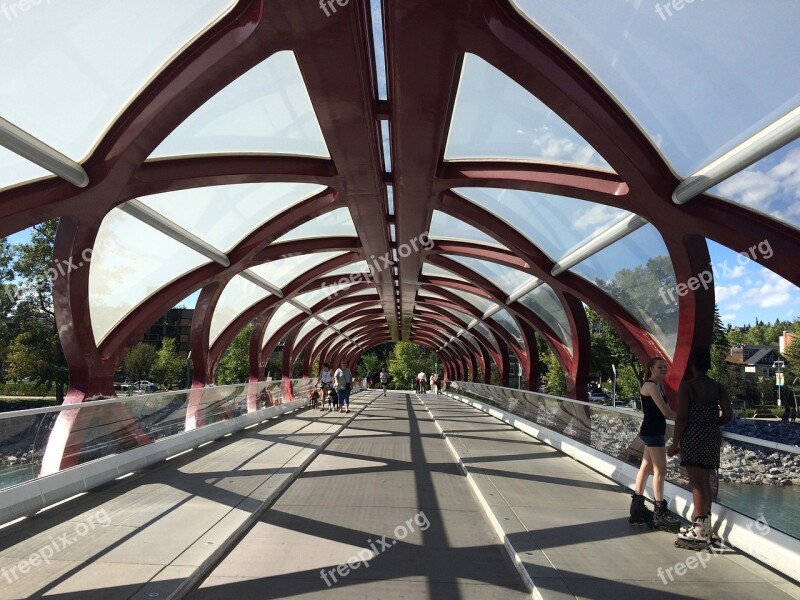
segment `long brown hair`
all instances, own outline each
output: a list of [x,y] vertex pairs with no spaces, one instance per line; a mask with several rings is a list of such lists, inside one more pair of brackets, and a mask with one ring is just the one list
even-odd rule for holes
[[665,359],[659,356],[654,356],[649,359],[646,364],[645,368],[647,369],[645,374],[646,380],[650,379],[652,375],[652,368],[659,362],[663,362],[667,363]]

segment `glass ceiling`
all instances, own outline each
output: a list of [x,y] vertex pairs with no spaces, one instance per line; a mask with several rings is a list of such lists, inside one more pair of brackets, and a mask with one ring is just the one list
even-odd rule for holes
[[[161,0],[83,0],[79,10],[73,2],[23,2],[3,4],[5,18],[0,33],[0,54],[6,59],[0,62],[0,104],[4,118],[79,163],[87,156],[107,129],[147,83],[187,45],[236,4],[231,0],[182,0],[166,3]],[[45,170],[0,147],[0,188],[47,174]],[[23,65],[12,57],[25,58]]]
[[800,39],[796,27],[800,19],[800,2],[779,2],[757,2],[688,2],[684,3],[588,2],[581,0],[511,0],[513,4],[585,66],[642,127],[680,176],[686,177],[800,104],[800,60]]
[[510,267],[489,261],[456,255],[451,255],[443,255],[465,266],[475,272],[495,285],[508,295],[524,284],[533,279],[532,275]]
[[675,275],[667,249],[659,233],[653,226],[648,224],[572,268],[571,271],[594,283],[612,297],[638,319],[640,325],[654,337],[671,360],[675,349],[678,327],[678,312]]
[[250,307],[271,295],[270,293],[239,275],[235,275],[225,287],[218,301],[211,321],[209,337],[209,346],[213,345],[219,336],[236,318]]
[[490,329],[490,328],[483,323],[479,321],[471,328],[477,331],[488,340],[492,344],[494,351],[499,351],[499,346],[496,339],[494,333]]
[[316,343],[314,345],[313,352],[316,353],[318,349],[333,337],[338,335],[337,331],[332,328],[330,328],[318,336]]
[[502,326],[505,330],[509,332],[513,338],[521,348],[525,349],[525,346],[521,332],[517,324],[509,312],[505,309],[501,309],[493,314],[490,318]]
[[709,190],[709,193],[773,218],[800,229],[800,159],[800,140],[796,140],[759,161]]
[[139,198],[139,201],[205,241],[225,254],[249,234],[285,210],[323,191],[326,186],[298,183],[253,183],[202,187],[170,192]]
[[310,309],[312,309],[321,301],[326,298],[330,299],[343,290],[349,287],[349,284],[333,284],[335,285],[328,286],[314,290],[298,295],[295,300]]
[[89,307],[95,341],[99,345],[109,332],[143,301],[157,291],[181,276],[209,262],[209,259],[119,209],[115,208],[106,215],[99,229],[95,242],[89,273]]
[[549,285],[542,283],[532,291],[517,300],[532,311],[551,327],[560,340],[569,350],[572,355],[573,350],[569,322],[565,310],[555,293]]
[[610,166],[590,145],[557,115],[524,88],[484,60],[468,52],[465,56],[444,156],[445,160],[515,160],[574,165],[611,171]]
[[434,210],[432,216],[431,224],[429,230],[429,238],[433,240],[451,240],[463,242],[473,242],[508,249],[497,240],[465,222],[460,219],[438,210]]
[[299,330],[296,339],[298,342],[305,338],[312,330],[318,327],[324,327],[324,324],[317,319],[312,317],[309,317]]
[[272,261],[251,268],[249,269],[279,289],[283,289],[287,284],[323,263],[345,253],[341,251],[336,252],[315,252]]
[[424,262],[422,266],[421,275],[428,276],[443,277],[461,281],[467,281],[455,273],[448,270],[428,262]]
[[293,51],[281,51],[271,56],[229,84],[191,115],[170,134],[152,154],[151,158],[175,156],[235,153],[296,155],[331,158]]
[[498,217],[524,235],[556,262],[612,225],[630,216],[628,211],[562,196],[507,189],[487,188],[454,188],[453,192],[480,206]]
[[266,328],[265,333],[262,339],[262,349],[266,344],[285,324],[304,312],[288,302],[283,302],[277,309],[270,320]]
[[357,237],[357,233],[348,208],[343,207],[332,211],[306,222],[293,229],[282,236],[273,243],[279,243],[303,239],[349,236]]
[[325,273],[324,277],[334,277],[342,275],[349,275],[357,273],[363,274],[371,277],[371,273],[370,268],[365,260],[361,260],[343,266],[326,273]]

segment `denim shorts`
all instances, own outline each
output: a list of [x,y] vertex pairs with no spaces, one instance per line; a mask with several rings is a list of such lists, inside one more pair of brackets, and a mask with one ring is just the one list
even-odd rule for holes
[[640,437],[644,443],[648,447],[665,447],[665,436],[661,435],[640,435]]

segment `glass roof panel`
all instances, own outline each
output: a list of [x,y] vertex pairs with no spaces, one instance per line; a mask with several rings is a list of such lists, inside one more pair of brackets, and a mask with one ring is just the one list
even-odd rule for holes
[[325,326],[320,321],[314,318],[309,317],[309,318],[302,326],[299,331],[295,341],[300,341],[304,338],[314,329],[319,327],[322,328]]
[[445,300],[449,300],[447,298],[439,294],[424,288],[420,288],[418,291],[418,297],[425,298],[423,297],[437,298]]
[[271,295],[270,293],[237,274],[226,285],[218,301],[212,317],[209,335],[209,345],[213,345],[221,333],[241,314],[250,307]]
[[572,337],[570,333],[569,321],[563,307],[555,293],[549,285],[542,283],[532,291],[517,300],[531,310],[551,327],[563,344],[572,352]]
[[708,192],[731,202],[736,203],[800,229],[800,159],[800,139],[794,141],[712,188]]
[[631,215],[628,211],[586,201],[561,196],[516,190],[492,188],[455,188],[454,192],[492,213],[523,234],[556,262],[567,254],[610,226]]
[[451,240],[465,242],[472,242],[490,245],[494,247],[507,248],[497,240],[465,222],[453,216],[438,210],[434,210],[432,216],[431,224],[429,230],[429,238],[433,240]]
[[483,323],[479,321],[472,329],[477,331],[486,338],[487,338],[492,345],[495,351],[499,351],[499,347],[496,340],[493,332]]
[[15,184],[41,178],[56,177],[49,171],[8,150],[4,147],[0,147],[0,189],[12,186]]
[[468,52],[465,56],[444,156],[445,160],[517,160],[574,165],[611,171],[610,165],[577,132],[531,93],[486,61]]
[[281,289],[293,280],[326,261],[340,255],[345,252],[316,252],[307,254],[299,255],[273,261],[252,267],[249,269],[276,287]]
[[283,302],[276,310],[269,322],[265,331],[264,337],[262,339],[262,347],[267,343],[270,338],[274,335],[285,325],[291,320],[304,312],[288,302]]
[[296,155],[331,158],[293,51],[282,51],[274,54],[236,79],[201,106],[172,132],[152,154],[151,158],[184,155],[238,153]]
[[471,322],[474,317],[462,311],[457,310],[444,307],[436,307],[443,309],[452,316],[464,326]]
[[[3,117],[75,161],[82,161],[115,119],[147,83],[185,47],[233,6],[234,0],[188,0],[166,3],[161,0],[84,0],[78,10],[73,2],[52,2],[3,3],[4,22],[0,39],[0,54],[7,59],[0,62],[0,101]],[[12,171],[13,164],[6,164],[4,155],[0,160],[0,187],[19,182],[41,173],[38,168]],[[24,57],[24,68],[11,57]]]
[[324,320],[329,321],[336,315],[345,310],[343,307],[339,306],[334,308],[328,309],[317,314],[317,316]]
[[166,284],[210,261],[204,256],[194,251],[138,220],[115,208],[106,215],[99,229],[94,247],[89,274],[89,297],[90,313],[95,340],[98,344],[124,317],[144,300]]
[[333,270],[325,274],[325,277],[333,277],[341,275],[348,275],[356,273],[360,273],[371,276],[370,268],[365,260],[361,260],[343,266]]
[[571,271],[592,282],[605,291],[633,315],[644,329],[651,333],[671,359],[674,353],[678,328],[678,313],[677,296],[669,294],[676,289],[676,280],[672,264],[666,247],[659,233],[653,226],[648,224],[572,268]]
[[522,271],[493,262],[474,258],[448,254],[444,256],[462,264],[494,284],[507,294],[509,295],[523,284],[531,280],[533,276]]
[[313,309],[315,305],[324,299],[329,299],[338,294],[341,290],[346,289],[349,285],[336,284],[313,290],[299,295],[294,299],[310,309]]
[[284,235],[272,243],[278,243],[303,239],[348,236],[352,236],[357,237],[357,233],[348,208],[343,207],[322,215],[304,223]]
[[346,295],[346,298],[350,299],[351,298],[356,298],[356,301],[360,302],[365,300],[361,296],[374,295],[378,294],[375,288],[364,288],[366,289],[359,290]]
[[581,0],[512,0],[520,10],[589,69],[643,128],[681,176],[689,175],[800,104],[800,92],[796,84],[800,77],[800,39],[795,28],[800,19],[800,2],[771,2],[767,11],[761,2],[671,2],[653,3],[631,2],[585,2]]
[[421,274],[428,276],[444,277],[454,279],[460,281],[467,281],[455,273],[431,263],[425,262],[423,264]]
[[298,183],[255,183],[201,187],[165,193],[139,198],[141,202],[162,215],[210,244],[221,251],[226,253],[253,231],[290,207],[324,190],[326,186]]
[[491,307],[495,305],[493,301],[484,297],[468,292],[462,290],[458,290],[457,294],[478,310],[482,314]]
[[520,347],[524,347],[523,339],[519,328],[510,313],[506,309],[502,309],[493,314],[490,318],[501,325],[506,330],[510,333]]
[[329,328],[322,333],[317,339],[317,341],[314,345],[314,352],[327,341],[333,337],[338,335],[335,329]]

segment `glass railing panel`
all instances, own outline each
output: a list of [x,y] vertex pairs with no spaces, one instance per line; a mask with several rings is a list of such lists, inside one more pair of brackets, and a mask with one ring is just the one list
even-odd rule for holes
[[[712,483],[717,492],[717,502],[756,520],[766,520],[770,527],[800,539],[800,447],[723,431],[720,469]],[[639,467],[644,447],[638,435],[642,418],[642,412],[633,408],[615,408],[527,391],[471,382],[450,382],[447,390],[486,403],[589,446],[607,455]],[[685,489],[690,489],[687,472],[680,467],[678,457],[668,460],[667,480]],[[668,423],[666,433],[667,444],[671,443],[673,425]]]
[[285,393],[290,390],[296,400],[307,400],[317,380],[306,378],[294,380],[261,382],[211,387],[91,401],[79,404],[0,413],[0,490],[37,478],[40,474],[47,444],[54,430],[65,430],[68,421],[72,421],[61,464],[74,466],[155,442],[161,439],[183,433],[189,428],[197,429],[262,409],[293,401]]

